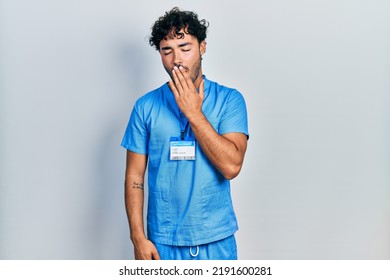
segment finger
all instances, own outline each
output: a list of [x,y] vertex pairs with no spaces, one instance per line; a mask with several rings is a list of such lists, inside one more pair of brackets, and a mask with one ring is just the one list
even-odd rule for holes
[[204,97],[204,79],[202,79],[199,86],[199,95],[203,101]]
[[175,83],[172,79],[170,80],[169,80],[168,84],[170,88],[174,95],[174,96],[178,96],[180,95]]
[[152,253],[152,259],[155,260],[160,260],[161,259],[159,253],[158,254],[157,250],[153,252]]
[[175,71],[179,79],[180,83],[183,88],[184,89],[188,88],[189,84],[187,83],[187,79],[188,75],[187,75],[184,67],[183,66],[179,66],[177,69],[177,71]]
[[192,90],[196,88],[195,87],[191,78],[190,73],[188,69],[183,67],[184,66],[179,66],[179,69],[181,73],[183,76],[186,86]]
[[173,80],[177,89],[179,93],[183,91],[183,86],[180,79],[179,74],[179,72],[181,77],[183,75],[181,74],[179,69],[175,66],[173,70],[172,69],[172,74]]

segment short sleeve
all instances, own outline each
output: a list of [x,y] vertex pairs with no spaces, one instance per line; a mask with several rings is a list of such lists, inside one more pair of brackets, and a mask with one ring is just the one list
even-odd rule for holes
[[249,138],[248,125],[246,104],[244,99],[241,93],[236,90],[232,90],[229,94],[219,127],[219,133],[222,134],[237,132],[246,134]]
[[124,136],[122,140],[121,146],[133,152],[141,154],[148,154],[148,145],[149,135],[143,116],[141,109],[138,102],[137,102],[134,107],[130,116],[130,119],[127,126]]

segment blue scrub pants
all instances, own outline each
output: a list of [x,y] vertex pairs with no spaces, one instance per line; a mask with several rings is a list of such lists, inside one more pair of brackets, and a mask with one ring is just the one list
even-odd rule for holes
[[160,256],[161,260],[237,260],[237,248],[236,241],[234,235],[229,237],[212,243],[195,246],[174,246],[156,243],[155,245]]

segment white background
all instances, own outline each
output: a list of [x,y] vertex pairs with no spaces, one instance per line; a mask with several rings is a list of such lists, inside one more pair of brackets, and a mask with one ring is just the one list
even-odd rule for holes
[[210,22],[203,70],[209,79],[239,89],[246,99],[249,116],[250,141],[242,173],[232,182],[233,198],[240,228],[237,237],[240,259],[390,259],[390,253],[390,15],[390,2],[385,0],[271,1],[228,0],[168,1],[82,0],[54,1],[0,0],[0,259],[129,259],[133,257],[123,199],[123,182],[125,163],[125,151],[120,144],[133,104],[137,98],[168,80],[158,53],[146,43],[150,28],[156,19],[174,6],[195,11]]

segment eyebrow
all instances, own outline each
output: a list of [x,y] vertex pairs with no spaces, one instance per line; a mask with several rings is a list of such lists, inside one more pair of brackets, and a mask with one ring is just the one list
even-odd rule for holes
[[[184,42],[186,43],[182,43],[177,46],[180,47],[184,47],[189,45],[193,45],[192,44],[191,42]],[[162,47],[161,50],[170,50],[173,48],[170,46],[165,46],[167,47]]]

